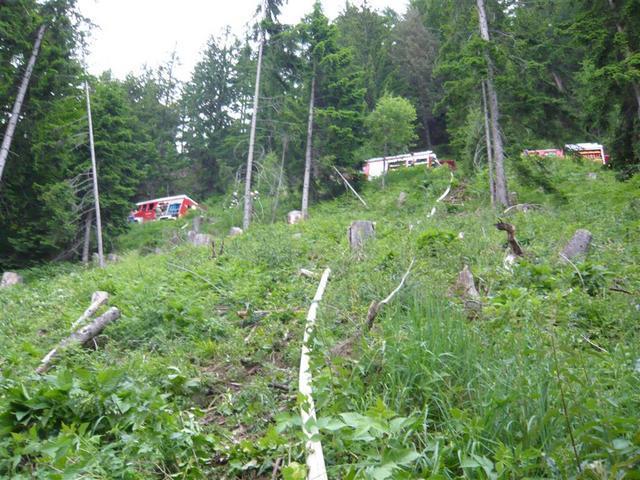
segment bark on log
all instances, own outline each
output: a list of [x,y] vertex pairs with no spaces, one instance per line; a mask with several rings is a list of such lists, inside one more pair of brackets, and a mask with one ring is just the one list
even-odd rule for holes
[[88,319],[95,314],[98,309],[103,305],[107,303],[109,296],[108,292],[101,291],[97,291],[92,294],[91,303],[89,307],[85,311],[71,326],[71,329],[73,329],[85,322]]
[[375,223],[368,221],[353,221],[348,230],[348,236],[350,245],[352,250],[362,250],[365,242],[369,239],[375,237]]
[[41,374],[45,373],[51,366],[54,361],[62,350],[71,345],[76,344],[84,345],[102,332],[107,325],[120,317],[120,311],[116,308],[112,308],[97,318],[90,324],[75,332],[65,339],[60,342],[58,346],[50,351],[42,360],[35,373]]
[[563,261],[570,260],[578,256],[587,254],[591,244],[592,238],[592,234],[587,230],[583,229],[579,229],[563,249],[560,255]]
[[14,285],[23,283],[23,278],[19,274],[9,271],[3,272],[2,278],[0,282],[0,288],[6,288]]

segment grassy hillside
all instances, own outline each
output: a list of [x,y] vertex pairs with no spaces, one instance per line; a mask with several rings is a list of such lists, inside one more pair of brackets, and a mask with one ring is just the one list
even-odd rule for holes
[[[213,259],[210,251],[174,241],[184,236],[186,222],[137,226],[119,242],[122,259],[103,270],[77,266],[53,266],[24,272],[27,284],[0,291],[0,474],[5,478],[272,478],[275,464],[283,464],[277,478],[304,478],[304,452],[298,412],[297,373],[304,318],[318,280],[299,276],[299,269],[332,270],[313,341],[314,394],[330,478],[640,478],[640,294],[640,177],[622,184],[594,165],[551,160],[542,164],[522,164],[510,174],[520,202],[537,203],[537,210],[497,215],[487,205],[485,179],[455,180],[452,195],[427,217],[449,181],[448,170],[412,170],[390,174],[384,191],[374,182],[363,189],[368,209],[349,196],[315,206],[308,222],[297,226],[257,224],[241,237],[225,239],[224,253]],[[104,331],[105,341],[94,350],[67,349],[49,374],[40,377],[32,373],[44,354],[66,336],[96,290],[105,290],[124,316]],[[482,297],[482,312],[471,316],[451,288],[464,265],[470,265]],[[586,260],[562,265],[557,254],[578,227],[594,233],[594,243]],[[511,272],[503,268],[505,236],[492,225],[500,218],[514,224],[526,255]],[[350,252],[346,232],[351,220],[376,221],[376,237],[360,256]],[[404,288],[379,314],[373,329],[361,335],[369,305],[393,290],[414,257],[416,262]],[[207,229],[220,240],[239,212],[209,206]],[[409,194],[403,209],[395,204],[401,190]]]

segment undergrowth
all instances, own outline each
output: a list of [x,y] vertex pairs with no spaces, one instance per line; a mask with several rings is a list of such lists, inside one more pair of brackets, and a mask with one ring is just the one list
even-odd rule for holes
[[[512,185],[521,203],[534,204],[535,209],[497,214],[489,208],[484,173],[466,182],[456,178],[450,199],[435,205],[450,181],[447,169],[398,171],[388,175],[385,189],[373,181],[362,189],[369,209],[348,195],[313,207],[309,221],[290,227],[273,214],[266,198],[258,221],[241,237],[225,238],[223,253],[214,257],[210,248],[184,244],[191,219],[135,226],[117,242],[121,259],[103,269],[70,265],[50,265],[24,272],[26,283],[0,292],[0,475],[4,478],[272,478],[304,478],[304,445],[298,412],[297,369],[305,314],[318,280],[298,275],[301,267],[319,273],[328,265],[332,272],[312,342],[314,389],[320,431],[330,478],[358,479],[415,478],[640,478],[640,355],[639,320],[640,178],[621,182],[592,164],[551,161],[517,167]],[[33,373],[41,358],[65,336],[96,290],[107,290],[123,317],[107,327],[94,349],[66,349],[47,376]],[[218,249],[229,228],[239,221],[240,211],[221,198],[208,203],[203,230],[214,235]],[[472,269],[481,296],[482,310],[471,315],[451,288],[464,264]],[[595,239],[587,258],[561,264],[558,253],[577,228],[589,228]],[[510,272],[502,266],[507,240],[493,225],[498,219],[514,224],[525,255]],[[376,221],[376,236],[362,252],[350,252],[345,231],[353,220]],[[384,298],[397,284],[413,258],[415,263],[404,289],[381,311],[370,332],[364,327],[370,302]],[[407,192],[405,205],[397,207],[399,192]]]

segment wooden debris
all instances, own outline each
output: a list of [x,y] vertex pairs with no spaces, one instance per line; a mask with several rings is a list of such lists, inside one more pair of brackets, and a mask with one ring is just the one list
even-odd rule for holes
[[513,205],[504,210],[504,214],[508,214],[509,212],[516,211],[524,212],[525,213],[532,210],[536,210],[542,208],[540,204],[536,204],[522,203],[524,204],[519,204]]
[[195,246],[209,246],[213,240],[212,236],[208,234],[197,233],[194,231],[189,231],[187,234],[188,241]]
[[91,304],[79,318],[70,326],[72,330],[76,328],[87,320],[96,313],[97,310],[103,305],[107,303],[109,296],[108,292],[101,291],[97,291],[92,294],[91,300]]
[[288,212],[286,220],[287,224],[291,225],[299,223],[303,220],[303,215],[301,211],[299,210],[293,210],[289,212]]
[[116,308],[111,308],[88,325],[73,333],[68,337],[60,342],[58,346],[50,351],[42,360],[35,373],[41,374],[45,373],[51,366],[54,361],[62,350],[71,345],[76,344],[85,345],[102,332],[107,325],[120,317],[120,311]]
[[23,279],[22,276],[15,272],[7,271],[3,273],[2,278],[0,282],[0,288],[6,288],[15,285],[23,283]]
[[365,242],[369,239],[375,237],[375,224],[370,221],[353,221],[348,230],[348,236],[351,249],[361,251],[363,248]]
[[361,196],[360,196],[343,175],[334,165],[333,167],[334,169],[338,174],[345,184],[351,191],[359,200],[364,206],[368,208],[368,206]]
[[311,390],[312,378],[310,367],[310,338],[314,331],[318,306],[324,294],[331,270],[327,268],[323,274],[308,312],[301,352],[299,376],[299,392],[303,399],[300,407],[303,432],[306,438],[305,444],[307,455],[306,463],[308,471],[307,478],[317,480],[328,480],[322,446],[319,438],[319,432],[316,422],[315,406]]
[[376,318],[382,306],[388,304],[391,300],[398,292],[403,286],[415,262],[415,258],[413,258],[407,270],[403,276],[399,284],[386,298],[379,302],[373,301],[370,306],[367,315],[367,330],[371,329]]
[[306,277],[309,278],[316,278],[317,276],[318,275],[314,272],[313,271],[302,268],[299,271],[300,276]]
[[523,251],[516,239],[515,235],[516,229],[514,225],[508,223],[500,222],[495,225],[498,230],[506,231],[507,235],[507,238],[511,253],[517,257],[525,255]]
[[[449,194],[451,190],[453,184],[454,176],[453,172],[454,171],[450,172],[450,182],[447,188],[443,194],[436,200],[436,205],[444,200]],[[433,217],[433,216],[436,212],[436,207],[435,205],[427,216],[427,218]]]
[[576,257],[584,255],[588,253],[592,240],[592,235],[587,229],[579,229],[563,249],[560,255],[562,260],[566,262]]

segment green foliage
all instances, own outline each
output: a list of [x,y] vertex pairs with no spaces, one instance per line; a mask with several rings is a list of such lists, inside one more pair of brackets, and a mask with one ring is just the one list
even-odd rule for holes
[[[535,185],[512,183],[524,202],[537,201],[540,209],[510,214],[527,255],[509,272],[502,268],[504,235],[493,228],[496,216],[488,210],[485,185],[455,181],[455,188],[467,189],[455,214],[440,205],[433,216],[426,217],[449,181],[449,169],[409,169],[390,172],[384,192],[375,181],[362,188],[369,210],[349,195],[314,207],[311,219],[298,225],[270,224],[270,214],[257,219],[251,231],[225,242],[224,253],[214,259],[210,249],[173,244],[174,235],[181,237],[190,220],[133,225],[117,243],[124,252],[121,261],[102,269],[62,265],[26,271],[27,284],[0,292],[0,340],[2,380],[0,391],[0,473],[15,478],[86,475],[101,478],[162,478],[167,475],[242,478],[270,475],[279,458],[284,478],[305,477],[304,446],[295,391],[304,316],[317,281],[296,276],[300,268],[333,270],[318,316],[318,329],[312,343],[313,385],[321,437],[330,478],[456,478],[462,475],[497,478],[556,477],[577,475],[567,416],[585,474],[596,472],[631,474],[637,468],[638,442],[634,419],[638,408],[635,361],[640,355],[635,304],[629,295],[611,290],[612,286],[634,293],[640,286],[633,197],[639,181],[620,182],[594,164],[548,159],[543,175],[567,200],[561,203]],[[107,290],[124,316],[103,331],[108,340],[95,351],[77,348],[64,351],[51,374],[37,379],[32,372],[42,356],[65,335],[95,290]],[[449,291],[464,263],[471,266],[484,308],[469,321],[462,302]],[[583,263],[561,264],[558,252],[577,227],[587,228],[595,235],[594,247]],[[238,214],[218,199],[209,201],[204,230],[214,235],[217,246]],[[376,236],[356,260],[344,232],[355,217],[377,221]],[[387,297],[414,258],[415,264],[403,288],[380,312],[371,331],[361,332],[371,301]],[[326,353],[348,338],[350,346],[337,355]],[[395,202],[400,191],[409,192],[405,206],[399,210]],[[596,170],[598,180],[586,180]]]
[[366,125],[370,135],[369,141],[372,149],[384,155],[404,153],[411,147],[417,138],[415,131],[416,111],[413,105],[407,99],[386,95],[378,100],[375,110],[369,114],[366,120]]

